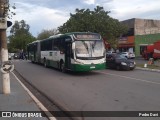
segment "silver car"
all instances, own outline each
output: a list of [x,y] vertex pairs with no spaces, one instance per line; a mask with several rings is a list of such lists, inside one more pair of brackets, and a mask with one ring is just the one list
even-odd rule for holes
[[135,54],[130,52],[121,52],[123,53],[119,53],[121,54],[126,57],[126,58],[131,59],[135,58]]

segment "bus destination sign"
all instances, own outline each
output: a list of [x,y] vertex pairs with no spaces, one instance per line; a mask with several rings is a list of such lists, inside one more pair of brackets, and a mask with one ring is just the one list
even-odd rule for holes
[[96,39],[100,39],[100,35],[98,34],[75,34],[75,38],[79,40],[89,40]]

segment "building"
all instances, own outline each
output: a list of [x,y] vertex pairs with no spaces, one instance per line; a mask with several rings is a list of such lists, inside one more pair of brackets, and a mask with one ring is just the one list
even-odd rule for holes
[[128,26],[129,30],[127,34],[119,38],[119,50],[122,51],[134,51],[136,55],[136,56],[140,56],[142,51],[143,47],[149,44],[152,44],[157,41],[160,40],[160,20],[145,19],[133,18],[134,19],[130,19],[122,21],[121,22],[121,23]]

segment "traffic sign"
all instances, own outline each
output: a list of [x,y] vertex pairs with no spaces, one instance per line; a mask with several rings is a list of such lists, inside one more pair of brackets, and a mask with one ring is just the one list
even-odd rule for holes
[[13,24],[12,23],[11,21],[7,21],[7,27],[9,27]]
[[14,70],[14,66],[12,62],[10,61],[6,61],[2,63],[1,70],[2,73],[8,73],[13,71]]

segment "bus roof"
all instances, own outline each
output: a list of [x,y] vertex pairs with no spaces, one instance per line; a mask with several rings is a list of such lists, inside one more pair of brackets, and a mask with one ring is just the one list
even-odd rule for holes
[[28,44],[29,46],[29,44],[33,44],[36,43],[41,41],[39,40],[35,40],[37,41],[34,41]]
[[69,33],[66,33],[62,35],[65,36],[73,35],[73,37],[77,40],[83,40],[81,39],[85,40],[94,39],[95,40],[99,39],[100,40],[101,39],[101,35],[99,33],[87,32],[73,32]]
[[[84,34],[88,35],[86,34],[98,35],[98,33],[88,32],[69,32],[71,33],[59,34],[51,36],[48,38],[40,40],[32,41],[34,42],[28,44],[31,44],[39,42],[44,41],[48,39],[49,40],[53,38],[57,38],[65,36],[76,35],[80,34],[79,35]],[[77,39],[78,39],[78,38],[77,37]]]
[[99,33],[87,32],[69,32],[71,33],[66,33],[63,35],[67,35],[80,34],[97,34]]

